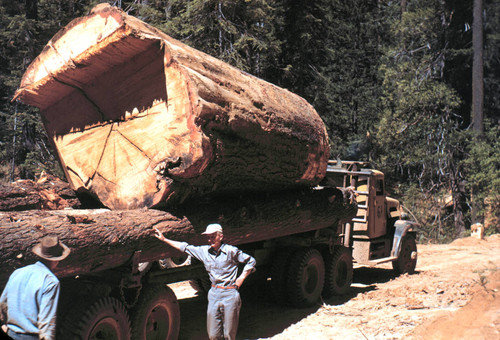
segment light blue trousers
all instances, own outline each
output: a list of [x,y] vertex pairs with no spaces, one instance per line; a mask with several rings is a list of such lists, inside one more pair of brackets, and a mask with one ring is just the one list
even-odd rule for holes
[[225,289],[212,287],[208,294],[207,323],[207,330],[210,340],[218,340],[222,339],[229,340],[235,340],[238,327],[239,318],[239,314],[241,307],[241,300],[240,295],[237,289]]

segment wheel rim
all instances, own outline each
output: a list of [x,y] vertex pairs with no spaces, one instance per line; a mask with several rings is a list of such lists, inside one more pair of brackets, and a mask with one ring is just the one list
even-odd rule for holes
[[401,256],[403,264],[404,272],[409,272],[411,269],[413,264],[412,263],[411,255],[412,251],[411,246],[410,247],[409,243],[405,243],[405,245],[402,251],[400,256]]
[[314,265],[310,265],[305,268],[305,283],[304,288],[307,295],[314,293],[317,288],[318,284],[319,278],[318,268]]
[[169,316],[168,309],[163,305],[156,305],[151,311],[147,318],[145,330],[145,338],[149,340],[158,339],[166,339],[169,331]]
[[111,317],[107,317],[98,321],[92,329],[90,333],[89,340],[98,340],[107,339],[105,340],[119,339],[120,329],[119,323],[115,319]]
[[415,241],[411,238],[405,237],[402,241],[400,253],[397,261],[393,262],[393,266],[397,274],[403,274],[407,273],[412,274],[414,271],[416,266],[417,258]]
[[181,255],[183,256],[171,257],[172,262],[176,265],[182,265],[187,261],[188,257],[188,255]]

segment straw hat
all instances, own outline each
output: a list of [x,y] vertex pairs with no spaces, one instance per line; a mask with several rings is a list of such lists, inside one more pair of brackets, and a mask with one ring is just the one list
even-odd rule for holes
[[42,238],[40,242],[34,246],[32,250],[35,254],[44,259],[52,261],[60,261],[66,258],[70,254],[71,250],[67,246],[60,242],[58,236],[52,235],[47,235]]

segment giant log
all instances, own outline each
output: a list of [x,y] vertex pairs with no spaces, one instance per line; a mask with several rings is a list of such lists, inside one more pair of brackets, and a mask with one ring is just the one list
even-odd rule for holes
[[56,270],[58,277],[65,277],[93,273],[122,266],[130,262],[134,254],[139,261],[146,262],[174,255],[174,250],[155,238],[153,227],[159,228],[166,237],[195,244],[203,244],[205,239],[201,234],[208,223],[217,222],[223,224],[225,240],[230,244],[239,245],[325,228],[331,228],[333,235],[337,233],[340,220],[352,218],[356,212],[356,204],[349,190],[327,188],[315,190],[287,191],[270,194],[260,194],[231,197],[225,196],[183,205],[167,212],[153,209],[117,210],[98,209],[92,210],[29,211],[15,212],[0,212],[0,288],[13,270],[36,260],[36,256],[31,253],[32,248],[45,234],[55,234],[72,249],[70,256],[62,261]]
[[14,182],[6,183],[0,183],[0,211],[18,211],[35,209],[46,210],[59,210],[69,208],[79,208],[82,204],[68,184],[56,177],[49,175],[43,175],[37,181],[29,180],[18,180]]
[[165,203],[180,203],[188,197],[199,197],[212,192],[224,193],[309,187],[318,183],[324,176],[329,155],[329,145],[325,126],[316,111],[301,97],[248,74],[208,55],[187,46],[156,29],[114,7],[102,4],[95,7],[88,16],[74,20],[54,36],[28,68],[14,97],[40,109],[46,131],[57,152],[68,180],[75,191],[92,193],[109,209],[129,209],[160,206]]

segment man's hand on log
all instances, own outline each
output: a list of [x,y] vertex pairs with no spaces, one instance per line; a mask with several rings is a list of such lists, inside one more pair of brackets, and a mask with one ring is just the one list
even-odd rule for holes
[[163,236],[163,233],[160,231],[155,227],[152,228],[156,231],[155,235],[153,235],[161,241],[176,249],[180,251],[184,251],[180,249],[182,248],[181,247],[182,243],[177,241],[171,240]]
[[155,227],[152,228],[155,230],[155,235],[153,235],[161,241],[164,242],[166,242],[166,238],[164,237],[162,232],[160,231]]

